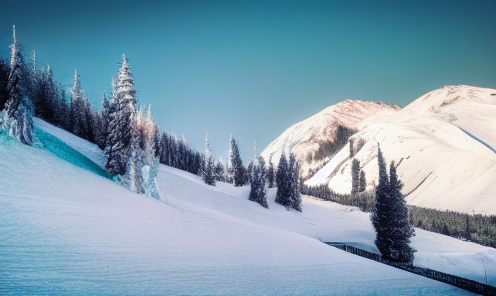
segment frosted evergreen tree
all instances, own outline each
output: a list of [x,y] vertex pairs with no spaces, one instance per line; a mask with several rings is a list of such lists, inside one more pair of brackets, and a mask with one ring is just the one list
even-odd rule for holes
[[77,136],[92,141],[90,142],[95,142],[93,130],[93,124],[94,118],[93,111],[85,92],[81,89],[81,81],[80,76],[75,69],[75,75],[73,87],[71,88],[70,95],[70,115],[71,119],[72,133]]
[[214,160],[210,148],[208,136],[208,132],[206,135],[205,146],[205,159],[203,169],[203,176],[202,176],[205,183],[209,185],[215,186],[214,165]]
[[301,205],[302,201],[301,198],[300,187],[299,164],[295,157],[294,153],[290,153],[289,161],[288,165],[288,169],[289,177],[288,175],[289,182],[291,206],[294,209],[301,212],[302,210]]
[[130,147],[129,152],[130,154],[127,160],[127,164],[126,173],[124,177],[125,181],[124,182],[125,184],[130,190],[140,194],[144,193],[143,178],[141,174],[141,170],[144,164],[145,160],[144,152],[141,144],[142,132],[142,115],[141,111],[132,114],[131,129],[131,136]]
[[254,201],[258,203],[263,207],[268,208],[267,199],[267,182],[265,162],[262,156],[257,157],[256,155],[252,163],[253,163],[251,177],[251,182],[250,184],[251,188],[249,198],[249,200]]
[[134,85],[133,75],[130,67],[127,62],[125,55],[123,55],[123,59],[121,67],[118,72],[117,82],[113,92],[113,96],[110,104],[109,113],[109,133],[105,149],[107,160],[106,168],[112,176],[125,175],[128,160],[131,137],[131,127],[132,116],[136,111],[135,107],[137,103],[136,92]]
[[230,160],[232,169],[233,181],[233,185],[236,186],[241,186],[245,185],[246,182],[245,177],[245,172],[239,150],[238,144],[234,137],[231,134],[230,143]]
[[132,114],[132,123],[130,148],[125,178],[125,183],[130,190],[151,197],[160,198],[158,187],[156,180],[158,173],[159,160],[155,153],[154,137],[156,125],[152,113],[150,105],[145,115],[141,110]]
[[0,129],[6,131],[9,136],[16,139],[24,144],[31,145],[33,144],[33,133],[34,125],[32,119],[32,111],[30,107],[31,105],[27,98],[22,95],[19,84],[21,77],[22,58],[17,41],[16,34],[14,25],[13,30],[13,37],[14,41],[11,46],[10,69],[7,86],[4,94],[7,98],[4,108],[0,113]]
[[352,167],[351,171],[352,175],[352,182],[351,195],[352,197],[356,195],[359,191],[360,181],[360,163],[357,159],[353,159],[352,163]]
[[277,192],[275,202],[280,204],[284,206],[289,210],[292,204],[291,197],[291,189],[290,185],[291,179],[291,174],[287,171],[289,171],[288,163],[284,151],[283,151],[280,158],[277,170],[276,178],[277,186]]
[[219,160],[215,162],[214,171],[214,177],[216,181],[219,181],[224,182],[225,180],[225,170],[224,166],[220,160]]
[[144,160],[141,169],[142,182],[144,190],[144,194],[149,197],[160,198],[159,189],[156,179],[159,171],[159,160],[155,150],[155,136],[157,132],[157,126],[152,114],[151,105],[149,105],[141,130],[142,140],[142,149],[144,154],[143,158]]
[[[4,109],[9,96],[7,87],[8,83],[10,70],[8,66],[6,61],[0,57],[0,114],[1,116]],[[0,116],[0,130],[1,128],[2,116],[1,118]]]
[[360,172],[360,176],[359,189],[358,191],[360,192],[364,192],[366,190],[366,186],[367,186],[365,173],[362,169]]

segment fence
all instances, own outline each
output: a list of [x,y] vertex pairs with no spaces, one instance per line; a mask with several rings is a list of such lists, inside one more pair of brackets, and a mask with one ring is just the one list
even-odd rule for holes
[[462,289],[475,293],[485,295],[496,295],[496,287],[491,286],[467,279],[430,269],[426,268],[417,267],[410,265],[404,265],[391,262],[382,259],[380,255],[355,247],[347,245],[343,243],[335,242],[325,242],[326,244],[365,258],[372,260],[419,275],[445,283],[449,284]]

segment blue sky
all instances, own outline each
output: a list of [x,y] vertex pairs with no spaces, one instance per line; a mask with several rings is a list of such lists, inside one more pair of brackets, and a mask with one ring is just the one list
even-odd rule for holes
[[12,38],[12,25],[16,25],[18,38],[28,52],[36,49],[38,65],[49,62],[58,81],[67,84],[72,82],[75,68],[80,73],[83,87],[94,104],[99,104],[104,90],[110,90],[110,77],[116,74],[122,54],[126,53],[135,76],[135,85],[142,105],[151,103],[158,123],[165,130],[185,135],[190,144],[200,150],[204,149],[204,133],[208,132],[214,155],[226,157],[231,132],[241,141],[241,151],[245,162],[252,157],[253,141],[257,140],[259,152],[291,125],[345,99],[372,100],[405,105],[427,92],[447,84],[466,84],[496,89],[496,0],[462,1],[235,1],[108,1],[0,0],[0,55],[6,58]]

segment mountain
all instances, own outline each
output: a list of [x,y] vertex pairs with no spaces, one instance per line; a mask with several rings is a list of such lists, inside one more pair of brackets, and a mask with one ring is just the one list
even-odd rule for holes
[[309,118],[290,127],[280,136],[267,146],[261,154],[266,161],[272,161],[276,167],[283,149],[288,153],[291,151],[296,154],[300,162],[302,178],[309,178],[319,167],[330,159],[332,152],[346,144],[348,136],[352,131],[357,130],[360,123],[367,118],[387,110],[400,110],[400,106],[367,101],[347,100],[329,107]]
[[[217,295],[221,294],[256,295],[473,295],[465,291],[329,247],[320,241],[343,241],[377,253],[373,241],[375,236],[368,214],[340,205],[303,196],[303,212],[289,211],[275,203],[275,189],[269,190],[268,210],[248,200],[249,187],[236,187],[218,181],[216,187],[205,185],[198,176],[162,165],[158,177],[162,198],[158,200],[136,194],[92,170],[102,164],[102,152],[94,145],[40,120],[35,120],[37,136],[44,135],[34,147],[25,146],[0,133],[0,295]],[[496,286],[496,253],[494,249],[417,229],[412,244],[417,250],[415,264]]]
[[[366,176],[367,188],[371,189],[378,181],[377,148],[379,144],[387,162],[395,161],[399,177],[404,183],[403,191],[409,204],[436,209],[457,211],[467,213],[496,214],[496,115],[496,90],[462,85],[455,85],[432,91],[424,95],[402,109],[387,110],[368,117],[358,123],[357,132],[350,139],[354,144],[354,155],[350,158],[350,146],[349,142],[334,155],[326,160],[326,164],[306,181],[306,185],[328,184],[330,188],[339,193],[349,193],[351,189],[351,165],[353,158],[358,159]],[[311,131],[311,127],[304,127],[306,131]],[[293,151],[305,151],[299,147]]]

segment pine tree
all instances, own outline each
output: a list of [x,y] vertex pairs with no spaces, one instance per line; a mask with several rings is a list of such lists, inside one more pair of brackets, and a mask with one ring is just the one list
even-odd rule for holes
[[205,183],[209,185],[215,186],[214,169],[214,160],[210,148],[208,136],[208,132],[206,135],[205,146],[205,159],[203,171],[203,176],[202,176]]
[[289,185],[290,179],[288,172],[289,168],[288,167],[288,163],[284,151],[283,151],[280,158],[277,170],[276,178],[277,186],[277,190],[275,202],[280,204],[284,206],[289,210],[291,206],[291,189]]
[[107,161],[106,168],[112,176],[125,175],[128,160],[131,137],[131,127],[132,115],[135,113],[137,101],[134,85],[133,75],[126,59],[125,55],[123,55],[122,65],[118,73],[118,77],[114,87],[113,96],[110,104],[109,113],[109,133],[105,149],[108,160]]
[[223,165],[221,161],[216,161],[214,169],[214,177],[216,181],[219,181],[224,182],[225,170]]
[[29,145],[33,145],[33,135],[34,125],[32,119],[32,115],[33,111],[29,99],[22,94],[20,87],[22,69],[24,64],[22,56],[17,43],[17,40],[14,25],[13,30],[13,36],[14,42],[11,46],[11,52],[10,69],[7,87],[3,96],[7,96],[4,109],[0,114],[0,130],[2,129],[6,131],[10,137],[14,138],[23,143]]
[[154,119],[152,114],[151,105],[149,105],[142,127],[141,131],[142,137],[142,149],[144,153],[144,161],[143,165],[141,169],[142,182],[144,190],[144,195],[155,198],[160,198],[159,189],[156,179],[158,175],[159,169],[159,159],[156,153],[155,148],[155,136],[157,133],[157,125]]
[[[6,61],[4,61],[0,56],[0,112],[4,110],[6,102],[7,102],[9,95],[8,88],[7,88],[9,77],[9,72],[10,72]],[[2,120],[0,116],[0,121]]]
[[274,188],[275,186],[275,175],[273,163],[272,162],[270,157],[269,164],[267,172],[267,178],[268,188]]
[[289,161],[288,165],[288,169],[289,177],[288,175],[289,182],[289,187],[291,204],[291,208],[301,212],[302,211],[301,204],[302,203],[300,191],[300,183],[299,168],[299,164],[295,157],[294,153],[290,153]]
[[357,159],[353,159],[352,164],[352,170],[351,168],[352,176],[352,181],[351,196],[354,197],[359,191],[360,179],[359,181],[360,175],[360,163]]
[[378,148],[379,182],[376,191],[376,201],[374,210],[371,216],[372,223],[376,232],[376,238],[375,243],[385,260],[402,264],[412,264],[413,260],[413,253],[415,250],[408,245],[410,238],[414,233],[414,229],[409,220],[409,215],[405,200],[401,193],[402,183],[397,179],[396,169],[393,162],[391,163],[390,170],[391,177],[388,176],[386,164],[379,146]]
[[415,249],[409,246],[410,239],[414,234],[414,228],[410,221],[410,217],[407,205],[401,190],[403,186],[402,182],[397,178],[396,167],[393,160],[390,165],[390,185],[389,194],[390,194],[393,217],[390,218],[390,239],[392,243],[390,256],[393,262],[410,265],[413,263]]
[[387,172],[386,164],[379,146],[378,148],[379,179],[376,189],[376,201],[374,211],[371,216],[372,222],[376,232],[375,244],[385,259],[390,259],[389,253],[390,255],[391,243],[389,238],[390,228],[390,220],[393,215],[392,210],[390,206],[391,202],[389,192],[389,178]]
[[367,186],[365,173],[362,169],[360,172],[360,176],[359,189],[358,191],[360,192],[364,192],[366,190],[366,186]]
[[[231,134],[230,143],[230,150],[229,148],[230,160],[232,169],[231,170],[233,178],[233,182],[234,186],[241,186],[245,185],[246,182],[245,177],[245,172],[239,150],[238,144],[237,142]],[[229,166],[228,169],[229,171]]]
[[253,163],[251,175],[251,181],[250,185],[251,189],[250,191],[249,200],[254,201],[258,203],[263,207],[268,208],[267,199],[267,186],[265,162],[262,156],[258,157],[256,155],[252,163]]

